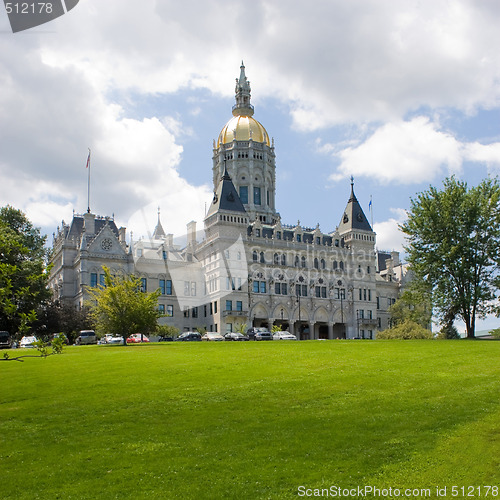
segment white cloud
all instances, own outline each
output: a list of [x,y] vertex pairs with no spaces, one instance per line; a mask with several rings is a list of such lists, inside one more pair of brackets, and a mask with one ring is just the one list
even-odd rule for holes
[[477,142],[466,144],[464,150],[464,156],[467,160],[486,164],[492,173],[500,173],[500,142],[484,145]]
[[405,245],[405,238],[403,233],[399,229],[398,225],[402,223],[406,220],[406,211],[403,209],[391,209],[395,216],[388,219],[389,220],[374,223],[374,230],[377,234],[376,238],[377,242],[376,245],[379,250],[386,251],[393,251],[391,250],[399,251],[400,253],[404,252],[403,246]]
[[[59,68],[76,67],[98,88],[134,89],[146,93],[173,92],[186,87],[205,88],[229,97],[232,90],[225,82],[234,81],[235,67],[243,57],[260,97],[275,96],[288,103],[296,127],[311,131],[337,123],[393,120],[421,107],[453,107],[470,112],[478,108],[499,105],[500,89],[497,84],[500,75],[499,30],[500,5],[495,2],[425,0],[415,3],[392,1],[365,0],[361,9],[359,2],[332,1],[315,3],[314,8],[308,8],[303,1],[290,0],[286,3],[255,1],[250,10],[247,3],[235,0],[229,10],[224,0],[175,2],[164,1],[155,5],[143,3],[138,11],[137,2],[130,0],[108,0],[97,8],[89,1],[57,23],[58,31],[72,39],[72,43],[63,45],[51,39],[41,41],[44,62]],[[92,36],[83,26],[92,26]]]
[[428,118],[420,116],[406,122],[401,121],[384,125],[378,129],[364,142],[356,147],[348,147],[337,153],[341,162],[336,172],[330,177],[334,182],[351,175],[372,177],[382,184],[392,183],[411,184],[434,179],[444,171],[448,173],[460,173],[463,159],[461,144],[450,134],[437,130],[436,126]]

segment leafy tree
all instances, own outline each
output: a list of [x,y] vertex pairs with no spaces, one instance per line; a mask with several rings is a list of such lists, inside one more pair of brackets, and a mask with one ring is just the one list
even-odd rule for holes
[[108,268],[103,266],[104,274],[104,285],[88,289],[93,301],[88,304],[95,324],[96,332],[100,335],[112,332],[122,334],[125,344],[127,336],[139,332],[146,335],[157,330],[157,320],[161,315],[158,311],[158,298],[160,294],[160,290],[150,293],[141,292],[141,280],[133,276],[112,276]]
[[70,304],[62,303],[58,301],[49,301],[38,314],[38,318],[34,325],[37,330],[37,336],[42,337],[41,332],[44,331],[45,336],[50,337],[53,333],[65,332],[69,342],[73,343],[81,330],[89,329],[92,321],[88,307],[77,309],[74,305]]
[[445,180],[441,191],[431,186],[428,190],[417,195],[416,199],[412,199],[407,221],[400,226],[408,241],[408,260],[415,275],[424,282],[431,291],[436,313],[442,318],[451,313],[454,320],[457,316],[464,321],[468,337],[473,338],[475,334],[475,321],[493,310],[492,302],[497,298],[498,270],[500,263],[500,186],[497,179],[485,179],[478,186],[469,189],[466,183],[452,177]]
[[376,339],[410,340],[417,339],[433,339],[433,335],[432,332],[418,324],[410,320],[406,320],[396,326],[377,333]]
[[413,286],[403,292],[400,297],[389,309],[391,317],[391,323],[395,326],[408,320],[415,322],[421,326],[430,330],[432,312],[432,308],[429,293],[420,290],[418,285],[414,284]]
[[277,332],[281,331],[281,326],[279,325],[273,325],[271,329],[271,333],[273,333],[273,334]]
[[157,328],[156,332],[158,336],[169,337],[176,338],[177,337],[179,333],[179,329],[176,327],[172,325],[158,325]]
[[29,330],[29,324],[36,320],[36,314],[51,294],[47,288],[48,276],[46,265],[47,252],[44,246],[47,237],[40,235],[39,229],[34,227],[23,212],[10,206],[0,207],[0,329],[15,332],[21,329]]

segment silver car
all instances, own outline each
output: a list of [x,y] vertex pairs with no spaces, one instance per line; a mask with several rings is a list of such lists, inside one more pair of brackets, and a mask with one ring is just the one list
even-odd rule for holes
[[79,332],[79,336],[76,339],[75,344],[78,345],[82,345],[97,344],[97,337],[94,330],[83,330]]

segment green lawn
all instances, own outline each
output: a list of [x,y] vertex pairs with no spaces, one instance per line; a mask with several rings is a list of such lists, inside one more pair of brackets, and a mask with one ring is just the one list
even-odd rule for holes
[[149,498],[220,499],[297,498],[300,485],[309,488],[354,487],[430,488],[435,499],[435,487],[500,485],[500,341],[333,341],[275,342],[263,343],[172,343],[130,346],[87,346],[66,348],[62,355],[16,362],[1,362],[0,433],[0,497],[12,499]]

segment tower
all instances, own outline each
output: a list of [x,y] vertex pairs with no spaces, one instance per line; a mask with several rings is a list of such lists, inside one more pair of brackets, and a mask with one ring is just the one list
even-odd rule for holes
[[233,116],[222,129],[213,147],[213,175],[214,191],[218,187],[226,169],[232,181],[251,222],[256,219],[265,223],[274,224],[277,218],[275,203],[276,180],[275,171],[275,156],[274,147],[264,126],[253,117],[254,109],[251,103],[251,87],[245,73],[245,67],[243,61],[240,70],[240,76],[236,79],[235,98],[235,104],[232,109]]

